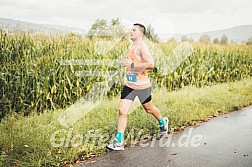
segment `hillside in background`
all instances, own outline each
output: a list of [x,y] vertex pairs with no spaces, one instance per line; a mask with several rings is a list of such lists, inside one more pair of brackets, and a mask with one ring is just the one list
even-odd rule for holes
[[222,35],[224,34],[228,36],[229,40],[233,40],[234,42],[239,43],[243,41],[247,41],[249,37],[252,37],[252,25],[240,25],[242,26],[238,26],[227,29],[220,30],[214,31],[205,32],[201,33],[197,33],[183,34],[175,34],[174,38],[179,41],[181,40],[182,36],[187,36],[185,37],[191,38],[195,41],[198,41],[200,37],[201,36],[206,34],[210,36],[211,40],[215,39],[213,38],[217,38],[221,39]]
[[[67,34],[73,32],[71,33],[76,33],[81,35],[85,35],[85,30],[71,27],[61,26],[56,25],[38,24],[16,20],[4,18],[0,18],[0,29],[2,29],[7,32],[12,33],[28,32],[31,34],[42,33],[49,34],[60,33]],[[182,36],[186,36],[189,40],[191,38],[195,41],[199,41],[200,36],[204,35],[206,34],[210,36],[212,42],[214,40],[213,39],[217,38],[221,39],[222,35],[224,34],[228,36],[228,40],[233,42],[240,43],[243,41],[247,41],[249,39],[248,38],[252,37],[252,25],[240,25],[242,26],[238,26],[226,29],[213,31],[199,33],[181,34],[176,34],[173,36],[177,41],[181,41]],[[160,38],[162,39],[162,35]]]
[[84,30],[76,28],[63,26],[53,25],[42,24],[38,24],[16,20],[4,18],[0,18],[0,28],[9,33],[13,33],[28,32],[31,34],[42,33],[48,34],[63,33],[61,34],[75,33],[79,34],[84,35]]

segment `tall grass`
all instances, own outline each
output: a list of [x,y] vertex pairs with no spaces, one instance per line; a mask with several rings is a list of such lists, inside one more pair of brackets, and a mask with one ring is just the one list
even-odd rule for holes
[[[50,138],[55,131],[62,128],[57,120],[62,111],[57,108],[64,108],[74,103],[90,91],[95,82],[101,82],[106,79],[103,77],[112,70],[117,71],[119,76],[115,76],[115,80],[121,79],[123,75],[117,65],[110,67],[105,65],[95,66],[86,66],[76,65],[63,66],[59,63],[63,60],[72,60],[79,59],[88,60],[92,59],[103,60],[119,59],[126,56],[129,44],[128,40],[122,40],[111,49],[97,47],[97,41],[102,39],[87,39],[74,34],[63,36],[53,36],[21,34],[10,35],[0,31],[0,159],[0,165],[7,166],[16,161],[19,166],[58,166],[66,161],[73,161],[77,159],[79,154],[87,156],[91,154],[101,154],[106,148],[95,145],[92,150],[89,146],[85,147],[64,147],[56,148],[51,145]],[[160,109],[163,115],[169,115],[171,123],[171,128],[178,128],[185,125],[191,125],[197,120],[207,119],[207,116],[230,111],[252,103],[251,78],[243,79],[252,76],[252,46],[228,46],[192,44],[193,50],[185,61],[165,76],[162,72],[166,64],[169,69],[169,62],[163,61],[170,57],[176,58],[173,50],[180,44],[174,43],[157,43],[150,47],[158,70],[148,72],[160,88],[155,91],[153,100]],[[91,112],[86,115],[73,125],[73,134],[86,134],[88,130],[102,128],[103,133],[114,134],[116,126],[118,96],[123,80],[114,85],[108,94],[111,99],[107,99]],[[153,134],[158,133],[157,123],[147,115],[138,107],[135,112],[129,115],[129,129],[142,129],[147,133]],[[92,76],[81,77],[75,73],[82,70],[98,71],[102,69],[104,76]],[[224,84],[196,89],[200,87],[224,83]],[[45,112],[38,115],[30,112]],[[99,51],[108,49],[105,54]],[[194,86],[180,90],[188,85]],[[49,110],[57,110],[54,112],[46,112]],[[88,96],[91,100],[96,97]],[[66,134],[59,136],[65,138]],[[161,50],[163,56],[159,55]],[[159,98],[160,96],[169,98]],[[240,81],[234,83],[231,81]],[[23,113],[26,117],[22,117]]]
[[[63,108],[72,104],[89,92],[95,82],[104,81],[104,76],[96,76],[82,77],[75,75],[76,71],[87,70],[95,71],[99,70],[103,70],[106,75],[112,68],[105,65],[101,66],[82,66],[78,65],[72,66],[60,66],[61,60],[80,59],[87,60],[91,59],[104,60],[117,59],[122,56],[126,56],[129,43],[127,40],[123,40],[118,43],[110,50],[103,54],[98,51],[96,47],[97,39],[90,40],[74,34],[63,36],[46,36],[42,34],[34,36],[27,34],[20,34],[10,35],[0,31],[0,106],[1,110],[0,115],[0,119],[9,112],[21,112],[27,115],[32,111],[43,112],[41,111]],[[239,80],[252,75],[252,48],[249,46],[202,46],[197,44],[193,44],[194,49],[188,58],[176,69],[167,75],[163,75],[159,70],[156,72],[150,72],[150,76],[155,80],[158,86],[165,87],[170,91],[182,88],[187,85],[195,85],[199,87],[206,85],[213,85],[213,84]],[[164,58],[173,55],[173,49],[179,44],[160,43],[154,45],[164,53]],[[111,96],[117,95],[121,88],[122,81],[113,86],[109,94]],[[154,58],[159,56],[155,49],[151,51]],[[162,59],[156,61],[157,68],[162,65]],[[121,70],[118,75],[122,75]],[[113,70],[117,70],[116,66]]]
[[[96,130],[100,129],[100,136],[107,134],[111,137],[115,134],[118,114],[118,109],[119,97],[117,96],[111,99],[105,99],[100,105],[83,117],[71,127],[67,128],[62,127],[58,122],[58,118],[63,110],[51,111],[47,111],[38,115],[33,113],[24,118],[21,114],[14,114],[4,117],[0,125],[0,166],[10,166],[15,162],[19,167],[65,166],[64,162],[76,162],[76,160],[88,158],[93,155],[98,155],[106,152],[105,144],[109,141],[103,140],[100,145],[96,143],[92,146],[92,138],[89,139],[86,145],[84,145],[86,139],[85,135],[91,130],[93,135]],[[160,110],[163,116],[169,116],[170,124],[169,129],[173,128],[179,130],[188,125],[195,125],[200,121],[208,121],[209,116],[215,116],[235,110],[247,105],[252,104],[252,77],[241,81],[221,84],[199,88],[192,86],[186,87],[177,91],[168,92],[166,88],[159,88],[154,91],[153,96],[153,100],[155,104]],[[146,114],[143,108],[139,107],[128,116],[128,124],[125,133],[127,137],[131,130],[134,130],[133,141],[142,129],[142,135],[147,134],[153,135],[159,133],[158,122],[150,115]],[[50,140],[53,134],[59,130],[64,130],[55,137],[55,143],[64,142],[60,147],[54,147]],[[71,143],[76,135],[81,135],[84,139],[77,139],[74,143],[82,142],[76,146]],[[100,140],[96,138],[96,142]]]

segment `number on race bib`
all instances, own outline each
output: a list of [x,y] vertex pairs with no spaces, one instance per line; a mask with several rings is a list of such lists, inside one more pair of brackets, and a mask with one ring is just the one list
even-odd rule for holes
[[126,76],[127,77],[127,81],[134,83],[137,82],[137,78],[136,73],[127,73]]

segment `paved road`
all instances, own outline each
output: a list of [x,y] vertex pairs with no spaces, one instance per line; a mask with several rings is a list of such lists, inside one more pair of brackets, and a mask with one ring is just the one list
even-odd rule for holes
[[[123,151],[118,152],[110,151],[103,156],[95,158],[93,163],[90,161],[80,165],[76,165],[76,167],[152,167],[226,167],[252,167],[252,106],[215,118],[210,121],[202,124],[198,127],[187,127],[184,132],[171,135],[163,140],[161,142],[167,146],[160,146],[160,140],[153,141],[145,144],[150,146],[144,147],[136,146],[133,148],[130,147]],[[154,143],[154,148],[150,145]]]

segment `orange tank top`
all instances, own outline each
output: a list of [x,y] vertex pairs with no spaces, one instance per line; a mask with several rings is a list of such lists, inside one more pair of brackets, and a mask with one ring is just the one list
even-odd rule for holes
[[[151,83],[146,69],[145,69],[140,72],[136,72],[133,67],[133,70],[131,67],[127,67],[127,71],[126,76],[125,85],[131,88],[131,89],[140,90],[145,89],[151,87]],[[135,52],[137,47],[138,47],[140,43],[138,45],[130,49],[128,53],[128,57],[133,61],[131,62],[137,63],[141,63],[143,61],[142,57],[137,57]]]

